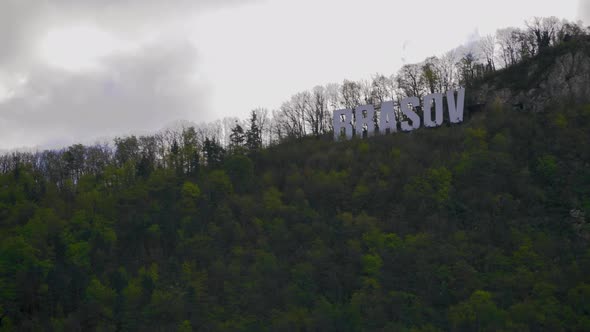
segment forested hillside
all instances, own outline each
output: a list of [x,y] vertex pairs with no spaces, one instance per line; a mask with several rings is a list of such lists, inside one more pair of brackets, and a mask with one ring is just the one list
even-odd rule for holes
[[[505,102],[492,102],[468,114],[464,124],[334,143],[331,134],[284,138],[281,143],[265,148],[255,114],[246,129],[234,127],[230,145],[224,148],[214,139],[199,141],[194,128],[186,129],[165,146],[156,136],[117,138],[115,148],[75,145],[63,150],[5,155],[0,161],[0,331],[486,331],[590,331],[590,167],[590,105],[586,99],[552,99],[541,112],[518,111]],[[495,75],[517,76],[509,69]]]

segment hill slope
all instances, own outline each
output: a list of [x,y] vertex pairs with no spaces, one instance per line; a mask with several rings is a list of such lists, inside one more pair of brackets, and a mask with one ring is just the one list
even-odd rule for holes
[[495,103],[460,125],[345,142],[308,138],[249,153],[239,150],[217,162],[186,169],[175,167],[184,152],[175,150],[168,156],[170,167],[151,169],[140,159],[130,157],[72,181],[57,183],[24,163],[0,176],[0,330],[107,331],[578,331],[590,330],[590,227],[585,216],[590,215],[590,147],[586,144],[590,130],[590,105],[556,100],[542,112],[513,112],[510,104]]

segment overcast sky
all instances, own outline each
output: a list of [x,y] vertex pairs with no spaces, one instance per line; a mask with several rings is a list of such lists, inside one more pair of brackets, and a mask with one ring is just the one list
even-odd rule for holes
[[177,120],[204,122],[228,116],[246,117],[250,110],[257,107],[276,108],[294,93],[322,84],[350,79],[368,78],[376,72],[392,74],[404,63],[418,62],[431,55],[438,55],[467,42],[475,36],[492,33],[498,28],[522,25],[525,19],[535,16],[555,16],[571,20],[582,19],[590,25],[590,0],[541,1],[537,0],[503,0],[487,1],[463,0],[394,2],[390,0],[39,0],[0,0],[0,149],[37,146],[53,147],[130,133],[155,131]]

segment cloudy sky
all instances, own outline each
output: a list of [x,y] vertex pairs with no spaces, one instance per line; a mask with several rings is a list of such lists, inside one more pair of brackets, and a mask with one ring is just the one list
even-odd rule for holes
[[377,72],[392,74],[404,63],[420,61],[431,55],[439,55],[479,35],[485,35],[505,26],[521,26],[525,19],[535,16],[555,16],[572,20],[581,19],[590,25],[590,0],[541,1],[537,0],[501,0],[489,1],[463,0],[395,2],[388,0],[27,0],[0,0],[0,149],[27,147],[53,147],[131,133],[155,131],[177,120],[204,122],[228,116],[246,117],[249,110],[258,107],[276,108],[291,95],[319,84],[366,78]]

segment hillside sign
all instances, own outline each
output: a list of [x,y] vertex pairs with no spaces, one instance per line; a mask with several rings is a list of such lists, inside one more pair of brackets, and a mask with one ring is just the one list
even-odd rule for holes
[[[359,106],[354,109],[343,109],[334,111],[333,125],[335,140],[343,136],[350,140],[353,136],[354,131],[361,137],[364,132],[368,136],[374,135],[377,127],[380,133],[398,132],[398,122],[402,131],[412,131],[421,127],[422,123],[428,128],[442,126],[444,109],[443,104],[444,95],[440,93],[434,93],[423,97],[422,104],[418,97],[408,97],[401,100],[400,112],[395,113],[394,101],[382,102],[378,115],[373,105],[365,105]],[[447,91],[446,96],[449,123],[459,123],[463,121],[465,89]],[[420,106],[423,111],[423,119],[421,119],[417,111]]]

